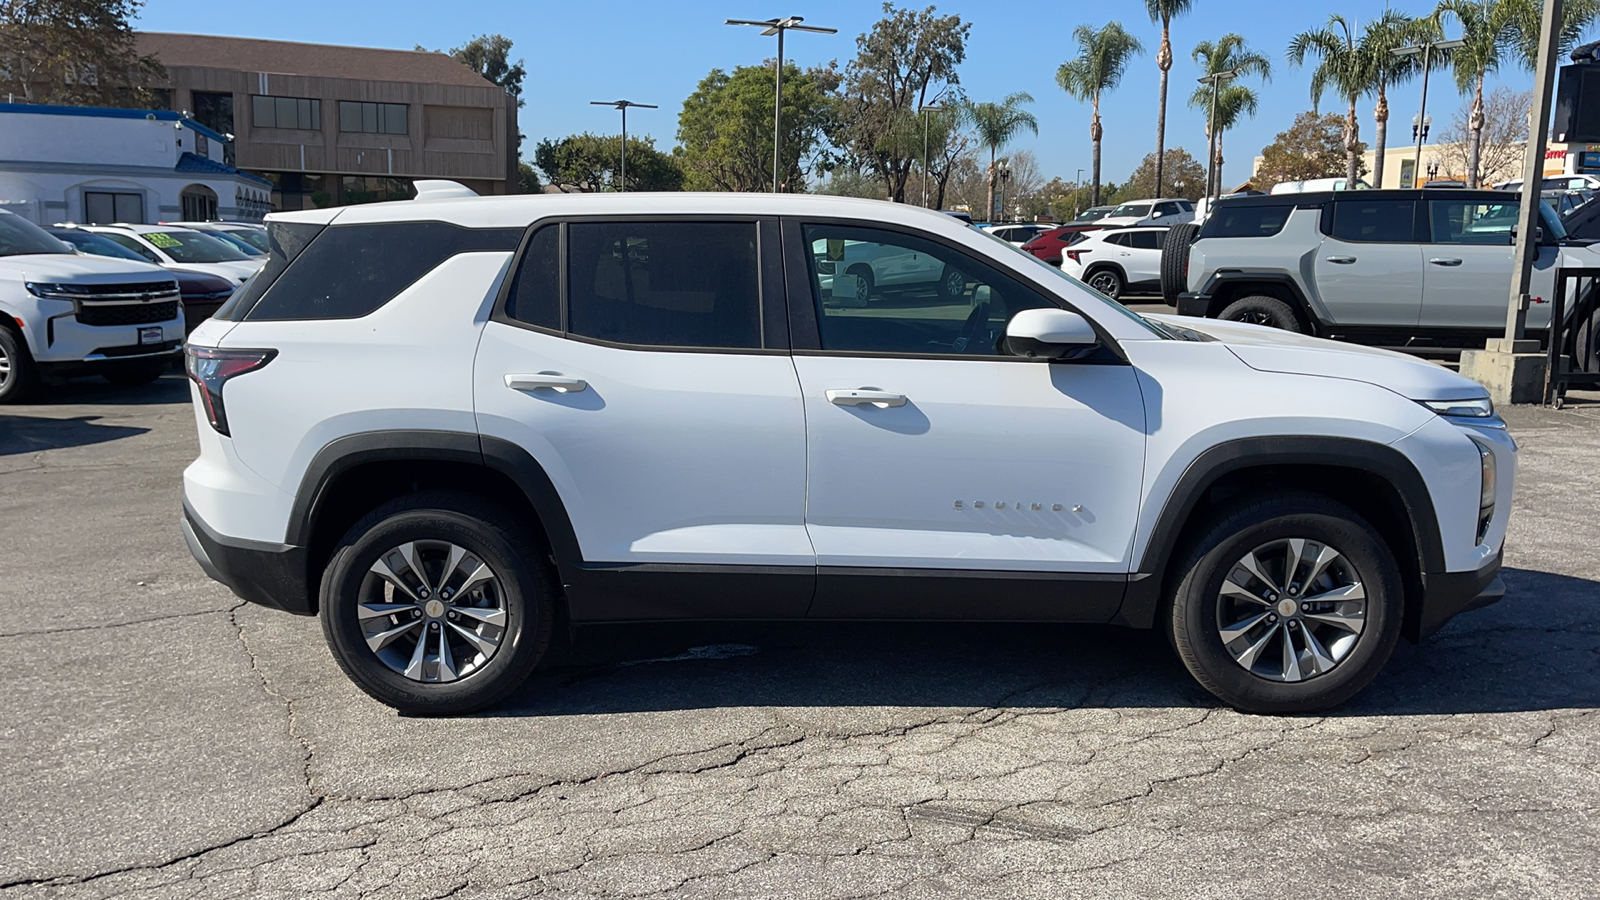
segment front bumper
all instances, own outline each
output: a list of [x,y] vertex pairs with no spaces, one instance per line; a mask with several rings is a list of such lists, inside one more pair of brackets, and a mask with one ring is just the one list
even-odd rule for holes
[[1481,608],[1497,602],[1504,596],[1506,589],[1501,574],[1503,554],[1497,554],[1493,559],[1475,571],[1461,572],[1430,573],[1423,576],[1424,588],[1419,607],[1414,614],[1407,616],[1404,636],[1414,642],[1433,634],[1459,613]]
[[182,353],[182,341],[170,340],[160,344],[103,347],[95,348],[80,359],[56,360],[41,360],[37,362],[40,373],[48,377],[61,378],[102,373],[108,370],[161,361],[171,361],[179,359]]
[[185,502],[181,527],[190,552],[208,576],[226,586],[238,597],[252,603],[301,615],[315,615],[316,604],[307,584],[307,550],[303,547],[224,537],[214,531]]
[[1205,317],[1209,309],[1211,298],[1208,294],[1193,292],[1180,292],[1177,297],[1176,310],[1179,315],[1199,317]]

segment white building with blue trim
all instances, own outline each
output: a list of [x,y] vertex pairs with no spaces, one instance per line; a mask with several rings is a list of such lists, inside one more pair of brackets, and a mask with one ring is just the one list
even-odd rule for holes
[[270,209],[272,184],[264,178],[238,170],[224,161],[224,149],[231,138],[178,113],[165,111],[0,103],[0,206],[40,224],[67,222],[94,224],[117,222],[154,224],[163,221],[192,220],[259,221]]

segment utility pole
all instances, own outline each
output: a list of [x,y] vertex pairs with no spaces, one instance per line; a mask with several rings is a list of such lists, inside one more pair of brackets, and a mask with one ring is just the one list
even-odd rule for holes
[[1216,106],[1221,83],[1237,78],[1240,73],[1236,69],[1199,77],[1197,82],[1211,85],[1210,110],[1208,116],[1208,146],[1207,179],[1205,195],[1208,206],[1213,200],[1213,187],[1220,174],[1216,172],[1216,146],[1218,137],[1216,123]]
[[627,100],[618,100],[614,101],[590,101],[591,105],[609,106],[621,111],[621,159],[618,186],[619,192],[627,192],[626,173],[626,144],[627,136],[626,117],[628,108],[646,108],[651,109],[660,108],[656,105],[637,103]]
[[772,191],[776,193],[780,191],[782,96],[782,87],[784,44],[784,33],[789,30],[828,34],[836,34],[838,29],[803,25],[803,17],[792,16],[761,21],[726,19],[724,24],[761,27],[763,36],[776,35],[778,39],[775,81],[774,147]]
[[1525,148],[1519,229],[1516,237],[1513,280],[1510,289],[1504,339],[1509,351],[1511,342],[1524,339],[1532,270],[1538,251],[1543,165],[1547,147],[1549,122],[1552,109],[1558,50],[1558,32],[1562,19],[1563,0],[1544,0],[1540,36],[1541,44],[1535,72],[1535,97],[1532,112],[1533,128]]

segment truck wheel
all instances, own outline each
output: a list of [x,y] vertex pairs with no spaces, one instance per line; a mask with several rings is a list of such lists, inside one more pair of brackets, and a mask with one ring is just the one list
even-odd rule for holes
[[1118,299],[1124,288],[1122,277],[1117,270],[1108,267],[1095,270],[1088,275],[1085,282],[1088,286],[1113,299]]
[[1305,331],[1294,311],[1288,304],[1274,297],[1263,295],[1250,295],[1232,302],[1223,309],[1218,319],[1268,326],[1291,332],[1301,333]]
[[1160,285],[1162,298],[1169,306],[1176,306],[1179,293],[1189,290],[1187,283],[1189,259],[1189,250],[1199,229],[1197,225],[1190,223],[1180,223],[1170,227],[1162,245],[1160,264]]
[[1586,322],[1580,324],[1575,334],[1572,351],[1572,362],[1574,371],[1589,373],[1600,373],[1600,309],[1596,309]]
[[0,404],[23,403],[34,394],[38,385],[38,375],[36,365],[21,334],[5,326],[0,326]]
[[546,651],[553,631],[555,590],[532,537],[510,514],[471,495],[448,492],[419,492],[384,504],[348,529],[322,577],[321,618],[325,637],[337,663],[358,687],[377,700],[408,714],[451,715],[476,711],[500,701],[523,682]]
[[1353,510],[1317,494],[1291,493],[1250,498],[1225,510],[1214,519],[1181,565],[1182,579],[1172,596],[1170,626],[1174,646],[1186,667],[1203,687],[1238,710],[1262,713],[1307,713],[1335,706],[1362,690],[1387,663],[1400,632],[1402,592],[1398,566],[1377,532]]
[[171,365],[169,361],[164,360],[157,362],[123,366],[103,372],[103,378],[110,384],[121,387],[134,387],[148,384],[158,379]]

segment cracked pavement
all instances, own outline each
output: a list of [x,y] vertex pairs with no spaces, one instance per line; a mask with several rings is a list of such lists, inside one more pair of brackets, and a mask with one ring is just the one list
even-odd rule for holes
[[1523,450],[1504,602],[1463,616],[1417,648],[1406,643],[1367,693],[1326,717],[1260,718],[1220,707],[1195,685],[1155,634],[1083,626],[847,624],[679,625],[585,629],[501,709],[451,721],[403,718],[367,699],[337,671],[316,622],[242,604],[193,565],[176,526],[182,470],[196,450],[185,384],[173,375],[151,388],[127,391],[82,382],[0,415],[0,649],[11,673],[0,722],[6,777],[0,781],[0,895],[6,898],[427,897],[1212,897],[1322,895],[1417,897],[1590,897],[1600,890],[1600,526],[1600,395],[1578,395],[1566,411],[1514,409],[1507,416]]

